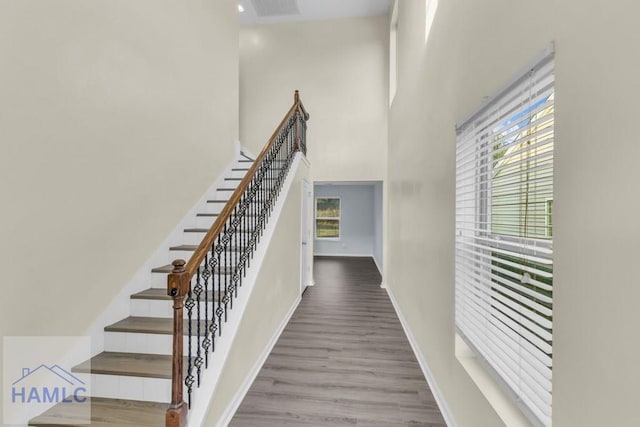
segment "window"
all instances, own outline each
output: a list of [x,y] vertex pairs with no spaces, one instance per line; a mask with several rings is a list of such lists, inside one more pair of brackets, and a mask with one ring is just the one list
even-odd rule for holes
[[554,127],[554,79],[553,49],[547,49],[537,60],[459,127],[456,145],[456,199],[455,322],[457,332],[486,364],[495,377],[516,396],[515,400],[529,418],[537,425],[551,426],[552,359],[553,257],[552,226]]
[[316,239],[340,239],[340,199],[336,197],[320,197],[316,199],[316,213],[315,217],[316,229]]

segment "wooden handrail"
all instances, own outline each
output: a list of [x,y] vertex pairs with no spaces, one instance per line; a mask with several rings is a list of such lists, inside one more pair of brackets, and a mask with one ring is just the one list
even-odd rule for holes
[[261,151],[238,186],[210,229],[203,239],[198,247],[185,266],[185,273],[190,280],[195,274],[204,259],[206,253],[210,250],[213,243],[220,233],[224,225],[227,221],[250,183],[254,175],[256,170],[272,146],[281,130],[296,110],[300,109],[308,117],[303,105],[299,98],[299,93],[296,89],[294,97],[294,103]]
[[[277,137],[291,118],[298,113],[305,121],[309,119],[309,115],[301,101],[298,89],[294,94],[294,103],[271,136],[251,166],[203,239],[188,261],[180,260],[173,261],[173,271],[168,275],[167,292],[173,299],[174,319],[173,325],[172,400],[166,414],[166,426],[179,427],[186,426],[188,409],[183,396],[183,331],[184,327],[183,316],[184,301],[190,290],[191,279],[197,272],[205,257],[218,237],[252,181],[258,168],[276,141]],[[301,125],[296,120],[295,131],[295,151],[301,151]]]

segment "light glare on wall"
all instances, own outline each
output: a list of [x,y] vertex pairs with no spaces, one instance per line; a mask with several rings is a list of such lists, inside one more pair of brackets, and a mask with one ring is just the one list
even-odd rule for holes
[[426,4],[425,7],[426,11],[425,24],[425,44],[427,43],[434,19],[438,5],[438,0],[426,0]]
[[238,6],[238,11],[241,13],[245,11],[244,7],[240,4]]

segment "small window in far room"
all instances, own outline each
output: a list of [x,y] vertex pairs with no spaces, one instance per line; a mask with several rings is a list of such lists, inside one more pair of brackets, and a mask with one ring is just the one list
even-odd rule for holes
[[336,197],[320,197],[316,199],[315,221],[316,235],[317,239],[340,239],[340,199]]

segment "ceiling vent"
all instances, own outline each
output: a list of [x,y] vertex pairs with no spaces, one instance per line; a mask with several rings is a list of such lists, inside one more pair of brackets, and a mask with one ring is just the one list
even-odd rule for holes
[[256,13],[260,17],[270,17],[286,15],[299,15],[300,11],[298,5],[297,0],[251,0]]

